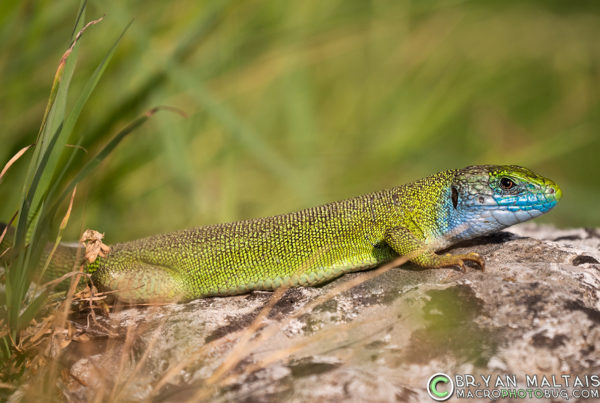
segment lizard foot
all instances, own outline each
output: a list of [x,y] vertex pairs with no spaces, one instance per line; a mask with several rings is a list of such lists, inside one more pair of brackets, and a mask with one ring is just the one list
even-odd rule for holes
[[471,252],[467,254],[457,255],[451,255],[449,254],[442,257],[442,263],[437,267],[443,267],[458,266],[463,273],[466,273],[465,262],[470,261],[476,263],[480,268],[483,273],[485,270],[485,262],[483,258],[479,254],[474,252]]

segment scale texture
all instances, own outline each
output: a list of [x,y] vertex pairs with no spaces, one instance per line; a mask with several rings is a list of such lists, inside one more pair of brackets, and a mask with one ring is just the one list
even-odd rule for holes
[[439,255],[434,252],[459,241],[487,234],[540,215],[551,209],[561,197],[561,190],[555,183],[524,168],[516,166],[473,166],[458,170],[447,170],[412,183],[283,215],[202,227],[157,235],[134,241],[113,245],[110,254],[88,266],[94,284],[105,290],[117,290],[117,296],[126,301],[135,302],[155,300],[183,300],[201,297],[238,294],[254,290],[271,290],[281,286],[317,285],[351,271],[363,270],[391,260],[399,255],[410,255],[414,263],[430,268],[457,266],[464,268],[464,261],[474,261],[483,268],[483,259],[475,253],[464,255]]
[[[457,242],[488,234],[541,215],[554,207],[562,195],[560,188],[552,181],[519,166],[502,166],[483,165],[444,171],[411,183],[287,214],[178,231],[113,245],[109,254],[86,266],[92,281],[99,289],[112,292],[124,302],[176,301],[209,296],[220,296],[244,293],[253,290],[271,290],[283,286],[317,285],[349,272],[370,268],[402,255],[419,265],[428,268],[457,266],[464,270],[464,261],[472,261],[484,268],[484,260],[476,253],[461,255],[439,255],[434,253]],[[57,277],[76,268],[77,248],[59,246],[44,277]],[[1,254],[13,243],[10,229],[0,247]]]

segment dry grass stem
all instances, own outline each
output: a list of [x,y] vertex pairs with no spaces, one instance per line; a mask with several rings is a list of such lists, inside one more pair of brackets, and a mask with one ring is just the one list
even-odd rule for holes
[[29,145],[25,147],[24,147],[17,152],[5,165],[1,172],[0,173],[0,182],[10,167],[33,145]]
[[[154,332],[141,358],[137,363],[133,371],[126,377],[118,376],[117,379],[124,379],[119,384],[115,383],[115,386],[110,396],[110,401],[119,401],[120,394],[124,391],[124,386],[126,386],[135,376],[141,372],[143,366],[147,360],[149,356],[154,350],[154,346],[159,340],[159,338],[169,316],[165,316],[157,328]],[[129,333],[129,329],[134,326],[130,326],[128,329],[128,335]],[[121,355],[125,357],[125,354]]]
[[[280,288],[273,294],[267,304],[261,311],[248,328],[244,329],[241,338],[224,361],[206,381],[207,387],[198,390],[192,400],[205,400],[212,392],[211,385],[221,385],[234,379],[235,375],[223,378],[230,370],[236,366],[276,333],[287,326],[291,321],[309,312],[317,306],[331,299],[337,295],[355,287],[407,262],[423,250],[419,250],[409,255],[399,257],[378,268],[346,281],[305,305],[285,318],[281,323],[272,324],[266,328],[251,342],[248,342],[264,318],[269,314],[273,307],[283,296],[287,288]],[[298,351],[294,348],[284,350],[283,355],[287,356],[292,352]],[[298,349],[305,345],[302,341]],[[274,355],[280,357],[279,352]]]
[[153,389],[150,395],[154,396],[182,370],[200,358],[203,354],[212,349],[230,342],[241,336],[244,330],[239,330],[223,336],[208,343],[199,348],[195,351],[189,354],[187,358],[179,362],[174,366],[170,367],[156,384]]

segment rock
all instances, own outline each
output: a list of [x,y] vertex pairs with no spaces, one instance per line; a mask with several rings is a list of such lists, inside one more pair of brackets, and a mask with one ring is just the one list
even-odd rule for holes
[[[229,400],[260,401],[290,399],[298,401],[430,401],[425,384],[434,373],[442,372],[454,377],[461,374],[515,376],[520,386],[525,385],[526,375],[588,375],[600,372],[600,231],[596,229],[563,229],[526,223],[504,232],[451,248],[450,253],[480,252],[486,259],[485,273],[471,267],[466,274],[454,269],[424,270],[408,264],[388,271],[345,292],[337,292],[348,281],[366,276],[369,272],[349,274],[322,287],[289,289],[283,296],[263,291],[241,296],[203,299],[187,303],[145,307],[126,307],[98,321],[87,334],[101,334],[103,326],[119,334],[110,338],[94,335],[88,343],[72,343],[61,359],[69,374],[63,381],[63,390],[68,399],[76,401],[101,399],[136,401]],[[331,292],[332,297],[308,311],[306,305]],[[81,319],[75,325],[85,328],[87,321]]]

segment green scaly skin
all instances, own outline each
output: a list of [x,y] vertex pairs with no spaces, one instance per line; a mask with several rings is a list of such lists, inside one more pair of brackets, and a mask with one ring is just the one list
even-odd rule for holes
[[524,168],[516,166],[472,166],[458,170],[447,170],[412,183],[288,214],[184,230],[113,245],[108,256],[88,265],[93,283],[101,289],[115,291],[119,299],[129,302],[165,301],[185,300],[208,296],[220,296],[244,293],[253,290],[272,290],[281,286],[303,286],[320,284],[348,272],[367,269],[389,261],[400,255],[410,255],[412,262],[427,268],[457,266],[464,268],[464,261],[474,261],[483,268],[483,259],[475,253],[463,255],[438,255],[434,252],[460,241],[491,233],[542,214],[551,209],[561,197],[561,190],[555,183]]

